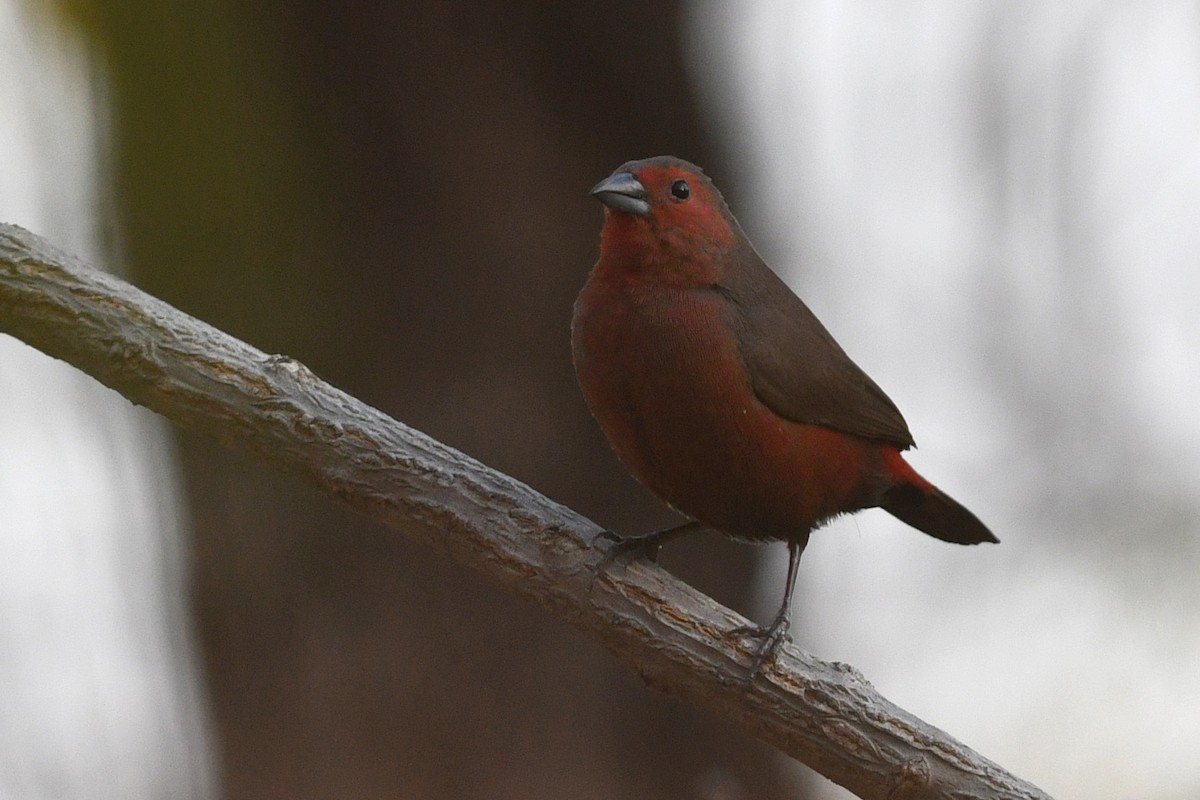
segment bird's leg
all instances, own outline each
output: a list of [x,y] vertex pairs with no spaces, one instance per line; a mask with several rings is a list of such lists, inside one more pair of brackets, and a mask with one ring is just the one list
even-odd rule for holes
[[763,664],[775,656],[779,648],[786,639],[790,623],[790,611],[800,558],[806,542],[788,541],[789,559],[784,598],[779,610],[771,623],[767,627],[751,626],[743,626],[733,629],[733,633],[753,636],[762,640],[750,665],[746,681],[746,686],[750,685],[758,674]]
[[684,534],[703,529],[706,525],[694,520],[671,528],[629,537],[619,537],[607,530],[601,532],[597,537],[608,539],[614,542],[608,549],[596,569],[597,573],[601,572],[617,559],[631,560],[638,557],[644,557],[656,562],[660,548],[666,541]]

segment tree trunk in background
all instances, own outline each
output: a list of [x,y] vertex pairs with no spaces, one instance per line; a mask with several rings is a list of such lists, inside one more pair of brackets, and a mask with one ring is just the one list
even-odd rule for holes
[[[674,517],[625,475],[587,413],[573,381],[568,336],[571,305],[597,252],[601,212],[586,192],[625,159],[667,152],[720,167],[682,66],[678,3],[605,5],[460,2],[259,4],[253,11],[219,0],[153,15],[146,0],[109,0],[80,5],[116,71],[122,232],[140,284],[178,306],[267,350],[287,352],[353,394],[622,532],[671,525]],[[326,503],[303,487],[199,441],[184,440],[197,526],[198,603],[229,797],[794,798],[793,780],[785,761],[763,746],[647,688],[582,636],[475,578]],[[701,536],[664,554],[665,564],[721,601],[747,611],[754,550]]]

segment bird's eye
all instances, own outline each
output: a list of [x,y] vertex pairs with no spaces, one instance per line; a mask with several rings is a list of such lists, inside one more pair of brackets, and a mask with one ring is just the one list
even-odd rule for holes
[[670,191],[672,196],[681,201],[689,199],[690,194],[690,188],[686,180],[682,179],[678,179],[671,184]]

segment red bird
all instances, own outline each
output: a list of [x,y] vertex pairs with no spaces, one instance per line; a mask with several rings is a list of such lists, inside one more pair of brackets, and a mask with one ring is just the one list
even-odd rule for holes
[[672,529],[624,540],[619,547],[653,555],[667,537],[705,526],[741,540],[788,542],[789,562],[784,601],[771,625],[758,631],[764,640],[750,671],[752,677],[785,637],[799,559],[812,531],[837,515],[877,506],[935,538],[962,545],[998,541],[974,515],[919,475],[900,454],[915,443],[900,412],[882,390],[850,359],[813,313],[761,259],[711,181],[695,165],[670,156],[627,162],[590,191],[606,207],[599,257],[575,304],[572,328],[573,361],[586,402],[621,461],[639,481],[692,522]]

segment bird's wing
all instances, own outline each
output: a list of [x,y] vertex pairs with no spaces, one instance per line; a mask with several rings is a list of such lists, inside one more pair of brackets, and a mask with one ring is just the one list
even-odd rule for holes
[[[718,287],[726,299],[741,354],[756,396],[776,414],[798,423],[817,425],[868,439],[886,442],[902,450],[915,445],[904,418],[889,397],[850,359],[808,307],[760,260],[761,269],[738,270]],[[751,251],[742,257],[760,258]]]

